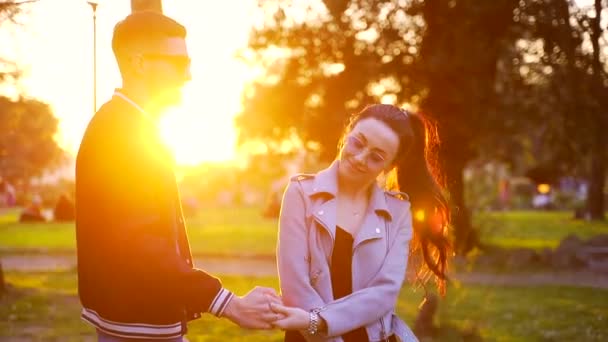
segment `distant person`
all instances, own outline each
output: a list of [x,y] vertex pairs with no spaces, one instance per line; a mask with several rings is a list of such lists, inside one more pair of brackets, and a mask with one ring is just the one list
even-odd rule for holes
[[[435,273],[440,291],[444,291],[449,245],[446,234],[449,217],[448,204],[427,160],[431,152],[427,145],[435,140],[428,134],[426,122],[421,115],[404,111],[392,105],[377,104],[367,107],[352,117],[342,137],[338,156],[330,167],[316,174],[299,175],[292,178],[284,194],[280,216],[278,246],[278,266],[281,290],[285,306],[273,304],[273,310],[287,316],[274,322],[276,326],[286,330],[285,341],[325,340],[336,341],[417,341],[411,330],[395,313],[398,295],[403,283],[410,254],[425,262],[425,268]],[[379,176],[393,174],[395,182],[384,189],[377,182]],[[413,212],[421,212],[416,220],[412,220]]]
[[63,222],[69,222],[75,220],[75,210],[73,202],[66,194],[61,194],[58,199],[53,212],[53,217],[54,221]]
[[6,180],[0,177],[0,207],[12,207],[16,205],[16,192],[14,187]]
[[501,179],[498,184],[499,194],[500,209],[503,210],[507,210],[510,208],[511,198],[511,190],[510,183],[508,179]]
[[180,102],[180,89],[190,78],[190,62],[185,41],[186,29],[174,20],[156,12],[135,12],[114,27],[112,46],[122,77],[122,85],[91,119],[81,142],[76,163],[76,228],[79,296],[83,307],[82,318],[97,328],[98,341],[130,341],[137,339],[160,341],[182,341],[187,331],[187,322],[207,313],[226,318],[245,328],[272,329],[271,321],[280,316],[270,310],[270,302],[281,302],[273,289],[257,287],[242,298],[222,287],[220,280],[194,267],[183,218],[171,155],[163,144],[159,132],[158,121],[163,109]]
[[40,196],[36,194],[32,196],[31,203],[27,206],[25,208],[21,213],[19,218],[19,222],[23,223],[40,222],[45,222],[46,220],[42,213],[42,200]]

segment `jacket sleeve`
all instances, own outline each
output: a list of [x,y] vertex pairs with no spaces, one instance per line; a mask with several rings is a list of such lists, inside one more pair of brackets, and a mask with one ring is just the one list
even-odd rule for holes
[[308,238],[305,215],[305,203],[301,187],[298,181],[290,181],[284,193],[280,213],[277,252],[278,271],[282,296],[285,305],[294,307],[298,307],[307,311],[321,307],[325,304],[323,300],[311,285],[309,273],[309,263]]
[[123,250],[114,251],[114,267],[121,272],[128,272],[130,278],[137,277],[141,282],[160,286],[174,294],[175,300],[183,303],[192,312],[209,312],[220,317],[233,294],[222,288],[220,280],[199,269],[194,268],[179,254],[176,231],[178,217],[179,197],[173,172],[163,146],[155,139],[138,139],[136,135],[124,142],[113,151],[107,151],[102,163],[97,164],[100,168],[99,179],[102,183],[105,203],[100,205],[112,207],[107,212],[118,213],[115,219],[110,219],[113,226],[108,237],[118,242],[118,246],[129,246]]
[[[347,332],[374,322],[393,309],[403,282],[407,265],[409,249],[409,242],[412,237],[412,230],[411,213],[408,205],[398,222],[396,236],[389,247],[388,253],[384,263],[374,280],[365,288],[327,304],[322,309],[320,315],[326,321],[328,328],[327,336],[338,336]],[[353,315],[353,311],[358,313]]]

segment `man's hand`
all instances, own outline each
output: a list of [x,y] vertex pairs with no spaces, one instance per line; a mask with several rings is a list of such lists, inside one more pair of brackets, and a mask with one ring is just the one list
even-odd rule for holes
[[271,308],[275,313],[283,315],[283,317],[274,321],[273,325],[283,330],[302,330],[307,329],[310,323],[310,318],[308,312],[302,309],[295,307],[287,307],[280,304],[271,303]]
[[276,304],[282,304],[282,300],[273,288],[256,287],[243,297],[234,296],[227,306],[223,315],[227,318],[243,328],[252,329],[273,329],[272,322],[283,317],[279,314],[271,310],[271,303]]

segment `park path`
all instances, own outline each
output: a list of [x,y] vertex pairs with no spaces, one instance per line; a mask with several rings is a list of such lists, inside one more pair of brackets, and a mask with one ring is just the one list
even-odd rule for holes
[[[526,286],[557,285],[608,289],[608,274],[600,274],[587,271],[555,272],[548,271],[520,274],[505,274],[470,272],[461,272],[453,275],[454,280],[467,284],[493,285],[504,286]],[[195,258],[195,265],[213,274],[262,277],[273,277],[277,275],[274,260],[267,258],[244,257],[238,258]],[[76,258],[68,255],[2,255],[0,260],[5,271],[36,272],[69,270],[76,267]]]

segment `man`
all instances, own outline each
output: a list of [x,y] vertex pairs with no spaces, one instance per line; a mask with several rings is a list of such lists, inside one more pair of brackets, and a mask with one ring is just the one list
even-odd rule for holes
[[186,323],[206,312],[229,319],[242,327],[266,329],[272,328],[271,322],[277,315],[270,310],[270,302],[281,301],[273,289],[257,287],[242,298],[223,288],[219,280],[193,266],[170,154],[161,141],[157,125],[158,118],[163,109],[180,101],[180,89],[190,78],[190,63],[185,42],[186,30],[182,25],[158,12],[136,12],[117,24],[114,30],[112,46],[121,73],[123,84],[92,118],[82,140],[76,161],[76,228],[78,263],[79,294],[83,307],[82,318],[97,327],[99,341],[124,341],[132,339],[149,339],[181,342],[186,332]]

